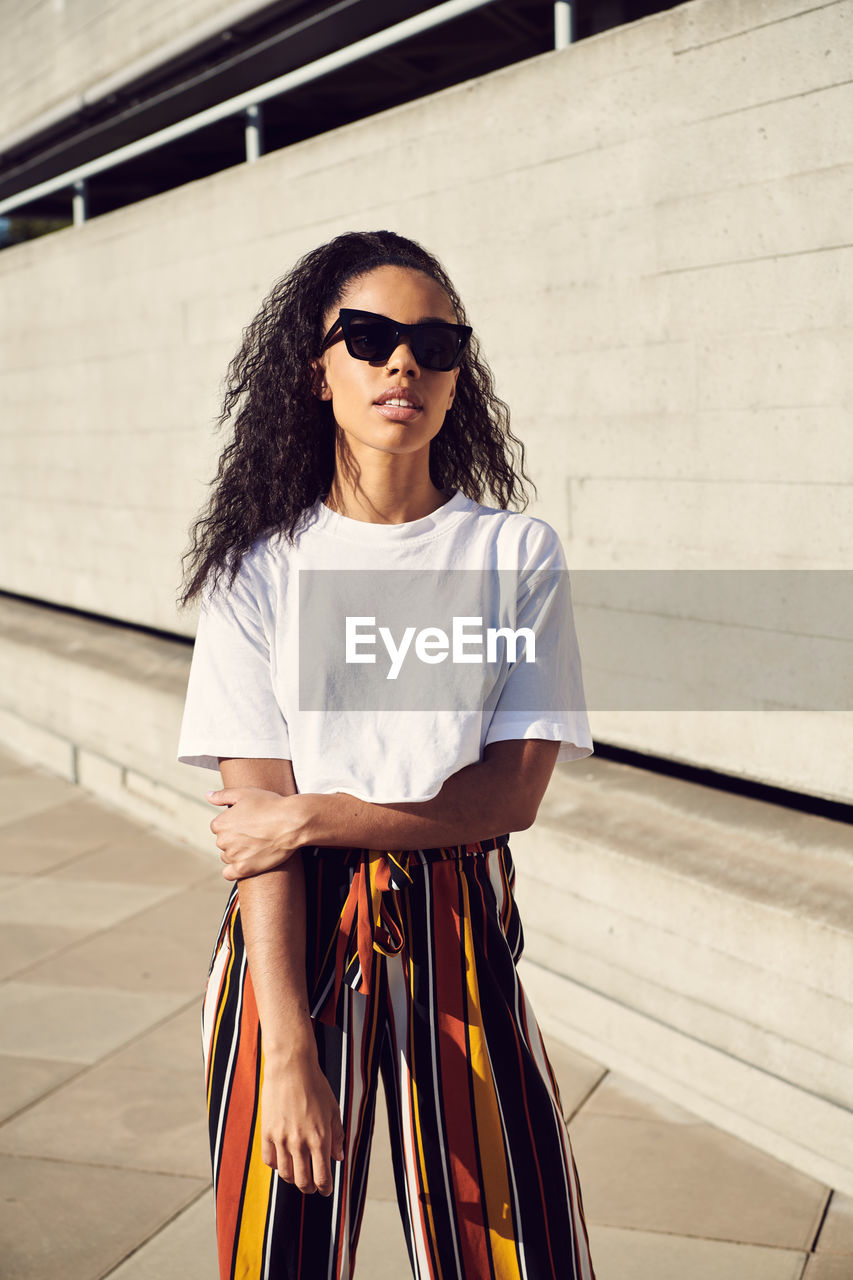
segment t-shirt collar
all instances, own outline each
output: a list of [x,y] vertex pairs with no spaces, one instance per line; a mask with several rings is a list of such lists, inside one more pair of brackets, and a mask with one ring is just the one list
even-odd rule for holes
[[448,501],[431,513],[416,520],[394,524],[363,521],[342,515],[328,508],[320,497],[312,510],[310,523],[317,529],[354,541],[375,543],[380,542],[397,542],[433,536],[456,523],[462,514],[472,509],[475,504],[459,490],[455,490]]

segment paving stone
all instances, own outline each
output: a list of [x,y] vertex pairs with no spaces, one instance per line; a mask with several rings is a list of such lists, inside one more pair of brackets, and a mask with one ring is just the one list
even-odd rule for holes
[[361,1233],[358,1246],[355,1271],[357,1277],[364,1276],[368,1280],[409,1280],[412,1274],[401,1221],[396,1204],[388,1201],[368,1198],[365,1207]]
[[165,992],[132,992],[106,988],[87,988],[29,983],[8,982],[0,986],[0,1025],[3,1029],[3,1048],[14,1056],[91,1063],[168,1017],[183,1003],[183,995]]
[[828,1254],[815,1254],[810,1256],[801,1280],[850,1280],[853,1275],[853,1269],[849,1256]]
[[604,1226],[594,1223],[589,1225],[590,1249],[597,1280],[800,1280],[805,1253],[768,1247],[709,1240]]
[[396,1213],[396,1193],[391,1155],[390,1138],[384,1089],[380,1080],[376,1108],[374,1130],[368,1174],[367,1196],[372,1199],[392,1202]]
[[180,936],[203,957],[206,971],[232,886],[217,875],[214,879],[182,891],[174,892],[158,904],[142,912],[134,918],[133,927],[135,931],[148,933],[155,937]]
[[72,799],[77,793],[74,785],[57,776],[43,774],[33,769],[24,769],[20,771],[0,775],[0,828],[14,822],[30,818],[61,803],[67,799]]
[[165,1068],[171,1071],[186,1071],[201,1080],[203,1076],[203,1057],[201,1035],[201,1012],[202,1002],[200,998],[193,1000],[177,1013],[130,1043],[109,1059],[114,1065],[139,1068]]
[[195,1176],[203,1180],[209,1175],[209,1156],[202,1074],[195,1078],[184,1072],[123,1067],[108,1062],[85,1072],[0,1128],[0,1151],[10,1155],[51,1158],[66,1161]]
[[[126,815],[103,804],[78,788],[66,794],[67,798],[32,816],[0,825],[0,862],[13,851],[24,852],[32,859],[44,856],[60,855],[63,860],[96,850],[110,841],[120,843],[149,833],[149,829]],[[33,861],[29,869],[36,869]]]
[[81,1067],[79,1063],[53,1061],[30,1058],[20,1058],[3,1055],[0,1059],[0,1121],[4,1120],[61,1083],[69,1077],[80,1071]]
[[[823,1252],[839,1254],[853,1255],[853,1197],[836,1191],[832,1195],[827,1213],[821,1228],[815,1247],[817,1253]],[[853,1261],[850,1265],[850,1276],[853,1277]]]
[[57,1161],[0,1157],[0,1238],[3,1242],[3,1280],[89,1280],[102,1276],[203,1191],[205,1183],[198,1179],[69,1164]]
[[32,768],[32,765],[27,762],[20,757],[0,748],[0,775],[6,775],[20,773]]
[[607,1074],[607,1069],[603,1066],[559,1041],[544,1036],[548,1057],[557,1079],[564,1115],[568,1118],[572,1116],[584,1102],[592,1091]]
[[19,924],[6,922],[0,930],[0,981],[8,978],[53,954],[59,952],[86,937],[85,930],[67,928],[57,925]]
[[26,880],[0,893],[0,924],[11,923],[48,924],[92,930],[110,927],[173,895],[176,891],[172,887],[115,884],[96,881],[61,880],[49,875]]
[[77,942],[58,955],[33,965],[18,975],[20,981],[85,986],[107,986],[138,991],[172,991],[203,997],[208,972],[209,958],[206,951],[191,943],[181,934],[169,934],[156,938],[148,933],[136,932],[131,921]]
[[221,883],[221,877],[214,859],[202,853],[166,840],[152,833],[133,831],[121,839],[108,841],[106,845],[92,852],[82,854],[65,863],[54,872],[57,878],[175,886],[185,887],[206,880]]
[[115,1270],[110,1273],[110,1280],[212,1280],[218,1273],[212,1191],[208,1191],[183,1211]]
[[802,1250],[810,1248],[829,1193],[827,1187],[708,1124],[687,1125],[590,1113],[584,1108],[571,1124],[570,1131],[588,1220],[605,1225]]
[[[27,819],[8,828],[0,826],[0,873],[33,876],[49,873],[75,855],[74,849],[69,850],[69,843],[51,843],[32,840],[26,843],[22,835],[12,835],[13,831],[26,831],[41,815],[34,819]],[[58,806],[58,811],[63,811],[69,806]]]
[[618,1073],[611,1072],[598,1086],[583,1107],[583,1114],[598,1114],[641,1119],[655,1119],[677,1125],[701,1125],[706,1123],[699,1117],[674,1103],[640,1083]]
[[[118,837],[119,829],[114,815],[75,792],[75,797],[56,804],[36,814],[0,825],[0,872],[15,872],[31,875],[42,874],[76,857],[99,848],[109,839]],[[126,832],[129,823],[123,819],[122,830]]]

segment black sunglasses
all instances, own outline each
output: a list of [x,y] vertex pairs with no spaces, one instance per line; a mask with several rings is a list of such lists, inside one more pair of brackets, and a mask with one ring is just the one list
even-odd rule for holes
[[399,345],[401,338],[405,338],[417,363],[422,368],[439,371],[449,371],[456,367],[472,334],[472,328],[466,325],[437,321],[427,321],[410,325],[401,324],[387,317],[366,311],[342,308],[337,319],[322,340],[320,355],[333,343],[343,338],[350,356],[356,359],[373,362],[384,362]]

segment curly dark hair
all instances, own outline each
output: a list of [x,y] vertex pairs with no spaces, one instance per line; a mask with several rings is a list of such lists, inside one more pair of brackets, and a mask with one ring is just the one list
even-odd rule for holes
[[[311,361],[319,355],[324,317],[341,299],[350,283],[377,268],[387,265],[415,269],[442,286],[460,323],[468,323],[461,300],[441,263],[418,243],[389,231],[344,233],[303,256],[272,288],[252,322],[244,329],[241,347],[229,364],[223,406],[216,425],[220,428],[235,413],[232,438],[222,450],[208,503],[191,527],[179,607],[187,606],[211,577],[213,588],[227,569],[231,586],[244,555],[262,533],[280,530],[291,543],[302,513],[329,491],[335,467],[335,423],[331,404],[316,397]],[[457,490],[477,502],[489,494],[500,508],[529,503],[522,479],[533,485],[524,468],[524,445],[510,431],[508,406],[496,396],[491,371],[481,356],[476,336],[472,336],[461,361],[455,397],[438,434],[430,442],[429,465],[431,482],[444,491]]]

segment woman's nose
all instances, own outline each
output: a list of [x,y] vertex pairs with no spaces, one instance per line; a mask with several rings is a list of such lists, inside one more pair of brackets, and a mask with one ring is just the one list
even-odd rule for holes
[[420,368],[410,348],[406,342],[401,341],[395,349],[389,356],[386,362],[386,371],[390,373],[405,372],[407,376],[420,376]]

